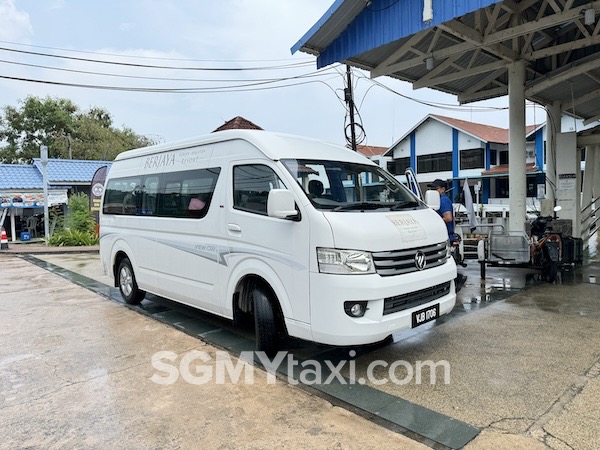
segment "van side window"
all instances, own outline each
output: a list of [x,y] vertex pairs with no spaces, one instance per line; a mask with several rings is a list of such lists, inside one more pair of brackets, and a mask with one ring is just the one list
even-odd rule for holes
[[104,199],[103,214],[127,215],[186,218],[202,218],[207,214],[220,171],[219,168],[197,170],[167,173],[159,175],[151,175],[143,178],[137,177],[118,178],[109,180]]
[[163,217],[194,218],[202,218],[207,214],[217,181],[220,172],[220,168],[213,168],[190,171],[166,173],[161,175],[161,180],[158,193],[158,200],[157,205],[158,211],[157,215]]
[[156,213],[157,195],[158,193],[159,177],[155,175],[145,177],[143,186],[142,187],[142,192],[141,207],[139,211],[139,215],[147,215],[151,216]]
[[249,212],[267,215],[267,202],[268,194],[271,189],[286,189],[285,185],[272,169],[266,165],[245,165],[235,166],[233,172],[233,178],[234,208]]
[[126,178],[115,179],[109,180],[107,185],[104,199],[103,210],[103,214],[128,215],[135,215],[141,199],[140,182],[140,177],[128,177]]

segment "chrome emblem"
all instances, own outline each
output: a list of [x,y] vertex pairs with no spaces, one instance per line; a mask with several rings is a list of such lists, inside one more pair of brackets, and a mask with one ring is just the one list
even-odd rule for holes
[[422,270],[425,268],[426,264],[426,258],[425,254],[421,251],[417,251],[417,252],[414,259],[415,261],[415,265],[418,270]]

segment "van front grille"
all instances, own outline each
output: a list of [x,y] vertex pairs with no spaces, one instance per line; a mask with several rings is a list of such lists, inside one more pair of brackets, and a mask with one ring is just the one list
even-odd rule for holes
[[418,291],[393,297],[387,298],[384,301],[384,308],[383,315],[391,314],[396,312],[405,310],[422,305],[447,295],[450,291],[451,282],[448,282]]
[[[391,276],[414,272],[419,270],[426,270],[443,264],[448,260],[447,245],[446,241],[436,244],[423,247],[404,250],[377,252],[372,253],[376,270],[380,276]],[[422,269],[417,268],[416,256],[420,252],[424,254],[425,263]]]

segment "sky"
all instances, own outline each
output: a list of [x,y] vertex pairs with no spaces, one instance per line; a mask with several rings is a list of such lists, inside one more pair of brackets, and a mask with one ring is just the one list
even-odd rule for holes
[[[0,106],[16,106],[28,96],[69,98],[83,110],[98,106],[109,111],[116,127],[127,127],[158,142],[166,142],[207,134],[234,117],[242,116],[266,130],[307,136],[345,145],[346,106],[343,100],[345,66],[331,66],[317,71],[315,57],[301,52],[292,55],[290,49],[316,23],[332,4],[334,0],[126,0],[0,0]],[[365,133],[358,133],[363,145],[389,147],[428,114],[438,114],[508,128],[507,97],[459,107],[456,97],[428,89],[413,90],[409,83],[385,77],[370,80],[367,72],[353,70],[354,100],[358,108],[357,120]],[[544,109],[531,105],[526,108],[527,125],[545,121]],[[374,82],[385,84],[391,91]]]

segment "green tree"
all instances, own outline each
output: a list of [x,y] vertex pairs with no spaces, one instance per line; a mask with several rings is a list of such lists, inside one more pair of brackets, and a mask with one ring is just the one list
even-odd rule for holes
[[29,95],[25,100],[20,102],[20,107],[5,106],[0,117],[0,145],[0,163],[26,163],[39,156],[39,145],[48,145],[50,158],[96,159],[111,160],[123,151],[152,144],[152,140],[137,134],[127,128],[119,129],[114,127],[110,113],[103,108],[93,107],[83,112],[69,99],[47,97],[43,99]]

